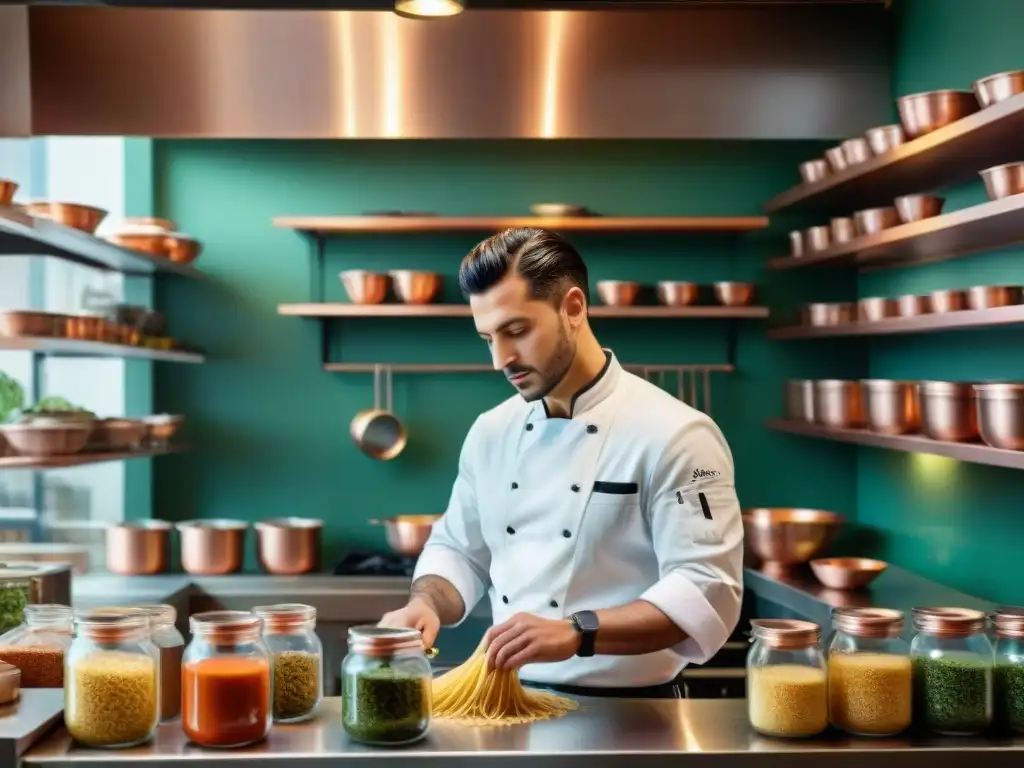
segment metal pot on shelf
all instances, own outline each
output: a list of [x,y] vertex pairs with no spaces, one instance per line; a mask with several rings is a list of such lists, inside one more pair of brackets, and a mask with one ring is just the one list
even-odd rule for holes
[[242,521],[223,519],[195,520],[178,523],[176,527],[180,535],[181,564],[184,571],[194,575],[222,575],[239,572],[243,566],[245,534],[250,524]]
[[152,575],[165,572],[169,569],[172,523],[156,519],[148,519],[111,525],[106,532],[106,557],[108,570],[119,575]]
[[276,575],[296,575],[315,572],[320,568],[322,520],[316,519],[291,517],[265,520],[255,523],[257,560],[268,573]]
[[433,525],[442,515],[402,515],[388,518],[368,520],[370,524],[384,525],[387,543],[393,552],[402,555],[416,557],[421,553],[429,537]]

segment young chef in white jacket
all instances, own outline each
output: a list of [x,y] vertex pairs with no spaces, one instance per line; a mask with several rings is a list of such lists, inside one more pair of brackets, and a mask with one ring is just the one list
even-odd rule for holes
[[613,354],[600,346],[588,324],[588,270],[576,250],[561,236],[544,230],[522,228],[504,231],[480,243],[463,259],[459,275],[461,289],[469,298],[477,331],[490,349],[494,367],[502,371],[519,393],[477,418],[466,437],[450,502],[417,562],[408,605],[383,617],[380,625],[419,628],[427,645],[433,644],[440,626],[458,626],[486,592],[495,622],[487,634],[489,664],[499,668],[519,668],[521,680],[570,693],[613,696],[682,697],[678,675],[687,662],[704,663],[720,649],[739,619],[742,593],[742,527],[730,449],[713,419],[624,370]]

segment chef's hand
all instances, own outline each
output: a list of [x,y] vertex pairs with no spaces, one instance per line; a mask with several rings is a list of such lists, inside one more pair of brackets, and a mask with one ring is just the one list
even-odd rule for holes
[[485,636],[488,667],[494,669],[517,669],[528,663],[561,661],[572,657],[579,648],[581,637],[569,620],[552,620],[525,613],[517,613],[508,620],[489,629]]
[[422,635],[424,647],[429,648],[433,646],[440,628],[440,619],[432,606],[422,599],[413,597],[406,606],[398,610],[386,613],[377,624],[381,627],[404,628],[413,628],[419,630]]

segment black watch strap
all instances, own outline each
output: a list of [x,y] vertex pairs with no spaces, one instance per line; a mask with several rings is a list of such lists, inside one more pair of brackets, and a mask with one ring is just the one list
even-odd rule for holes
[[599,619],[594,611],[580,611],[571,615],[570,619],[574,627],[581,637],[580,647],[575,654],[579,657],[592,657],[595,653],[596,636],[599,628]]

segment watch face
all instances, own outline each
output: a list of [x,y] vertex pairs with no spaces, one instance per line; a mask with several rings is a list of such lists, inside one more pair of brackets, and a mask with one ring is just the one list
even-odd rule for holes
[[595,632],[598,628],[597,616],[592,612],[587,611],[576,614],[577,623],[582,630],[586,632]]

